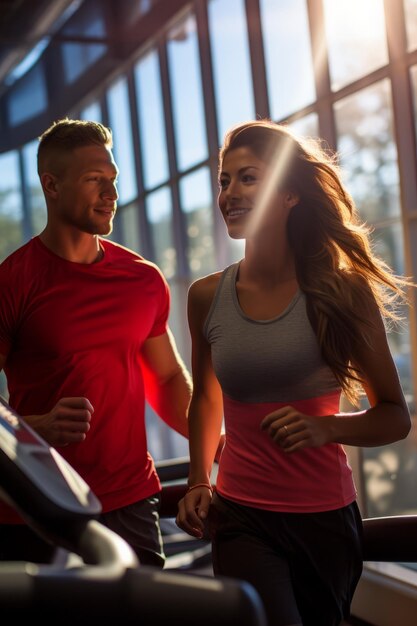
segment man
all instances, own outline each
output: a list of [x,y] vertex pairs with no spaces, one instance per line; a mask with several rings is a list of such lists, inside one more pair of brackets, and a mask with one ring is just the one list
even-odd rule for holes
[[[187,437],[187,412],[191,394],[191,379],[178,353],[168,325],[169,288],[159,269],[135,253],[102,237],[110,234],[116,209],[118,169],[113,157],[111,130],[96,122],[63,119],[53,124],[40,138],[38,153],[38,171],[47,205],[47,225],[43,231],[8,257],[0,266],[0,370],[4,368],[8,383],[10,405],[52,446],[56,447],[86,481],[100,500],[103,512],[102,521],[126,539],[135,550],[141,563],[163,566],[164,560],[158,513],[160,484],[147,446],[144,415],[145,397],[161,418],[176,431]],[[0,559],[49,561],[53,548],[38,538],[5,503],[0,503]]]

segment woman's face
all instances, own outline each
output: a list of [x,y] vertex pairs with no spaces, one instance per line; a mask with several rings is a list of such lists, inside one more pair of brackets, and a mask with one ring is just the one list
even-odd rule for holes
[[293,194],[279,191],[279,167],[276,173],[248,147],[238,147],[227,152],[224,157],[219,178],[220,188],[218,199],[218,204],[228,229],[229,236],[233,238],[250,238],[266,228],[285,226],[290,209],[299,201]]

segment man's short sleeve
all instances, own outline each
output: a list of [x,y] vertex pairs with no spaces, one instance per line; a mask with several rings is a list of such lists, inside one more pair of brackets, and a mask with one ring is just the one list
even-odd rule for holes
[[160,269],[156,266],[154,266],[155,270],[155,284],[157,295],[158,305],[155,317],[155,321],[149,336],[152,337],[158,336],[164,334],[168,328],[168,320],[170,311],[171,299],[170,289],[167,281]]

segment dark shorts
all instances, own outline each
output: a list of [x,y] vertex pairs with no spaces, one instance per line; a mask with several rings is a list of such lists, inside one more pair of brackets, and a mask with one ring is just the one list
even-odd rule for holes
[[[162,568],[165,562],[165,557],[159,523],[160,495],[156,494],[150,497],[119,509],[101,514],[99,521],[118,534],[129,543],[137,555],[141,564],[154,566]],[[51,563],[57,548],[52,544],[45,542],[33,529],[23,524],[0,525],[0,561],[25,561],[37,563]]]
[[162,568],[165,563],[165,556],[159,522],[160,496],[158,493],[145,499],[119,509],[101,514],[99,521],[118,534],[127,541],[136,553],[141,564],[146,565],[150,565]]
[[362,571],[362,520],[356,503],[336,510],[317,513],[280,513],[243,506],[227,500],[215,493],[209,513],[209,532],[212,542],[213,568],[215,575],[228,576],[245,580],[252,584],[261,597],[271,626],[297,625],[310,626],[335,626],[349,616],[351,601]]

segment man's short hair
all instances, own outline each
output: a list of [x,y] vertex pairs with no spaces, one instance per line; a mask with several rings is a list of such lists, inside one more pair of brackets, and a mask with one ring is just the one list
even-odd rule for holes
[[54,122],[39,138],[39,142],[37,158],[38,168],[38,174],[40,175],[47,169],[51,160],[55,160],[54,157],[70,152],[77,148],[92,145],[98,145],[111,149],[113,144],[111,129],[106,127],[99,122],[82,120],[73,120],[68,118],[64,118]]

